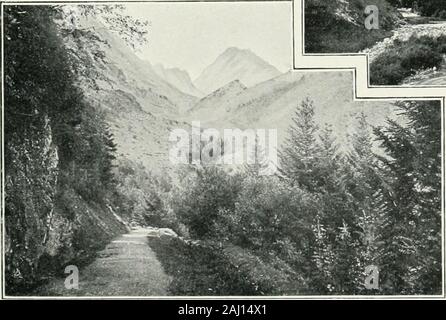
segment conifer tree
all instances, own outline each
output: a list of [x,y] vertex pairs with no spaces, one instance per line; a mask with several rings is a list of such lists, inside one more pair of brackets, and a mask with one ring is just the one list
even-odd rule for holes
[[368,124],[367,119],[364,113],[361,113],[356,117],[357,123],[355,130],[350,139],[352,147],[348,155],[348,163],[349,173],[348,192],[352,200],[351,205],[351,210],[354,215],[354,233],[356,234],[355,241],[357,242],[356,257],[357,268],[356,273],[358,278],[356,282],[355,291],[361,293],[372,293],[365,291],[364,284],[365,271],[366,267],[378,264],[381,250],[380,233],[380,229],[385,218],[385,205],[382,201],[382,179],[375,155],[373,149],[373,139],[372,134],[373,128]]
[[386,251],[383,258],[383,274],[387,292],[398,293],[428,293],[432,294],[441,292],[441,116],[440,104],[436,101],[422,102],[415,101],[397,104],[407,119],[408,126],[404,127],[394,121],[389,121],[388,126],[384,128],[377,128],[375,132],[388,155],[380,159],[384,167],[388,181],[388,185],[383,194],[386,207],[386,220],[382,232]]
[[314,178],[318,175],[317,168],[317,164],[320,152],[316,134],[318,129],[314,119],[314,106],[312,101],[307,98],[298,107],[292,120],[293,122],[289,130],[289,134],[284,147],[280,153],[281,163],[280,171],[292,184],[298,186],[311,192],[316,190],[321,184]]

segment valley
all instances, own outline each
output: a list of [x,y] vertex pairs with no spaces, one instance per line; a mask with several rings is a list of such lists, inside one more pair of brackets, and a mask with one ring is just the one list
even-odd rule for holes
[[[188,128],[192,121],[200,121],[204,127],[220,128],[253,128],[278,129],[279,137],[279,145],[286,139],[288,127],[295,109],[299,103],[308,97],[314,100],[316,107],[316,118],[318,123],[322,128],[326,123],[331,125],[340,142],[346,140],[355,123],[355,116],[364,111],[372,125],[382,125],[387,117],[394,117],[392,104],[385,102],[370,103],[352,100],[352,74],[348,72],[312,72],[290,71],[283,74],[249,50],[241,50],[233,47],[226,50],[197,79],[194,85],[185,71],[180,74],[191,90],[186,90],[180,84],[178,89],[173,84],[180,82],[166,75],[174,69],[166,69],[159,65],[154,67],[147,61],[142,61],[114,35],[97,26],[99,36],[109,43],[101,49],[106,53],[107,62],[96,67],[101,70],[103,79],[98,84],[100,89],[93,91],[85,85],[87,97],[103,108],[117,142],[119,157],[143,164],[149,170],[157,172],[170,167],[168,159],[169,131],[178,128]],[[199,93],[208,91],[216,89],[206,95]],[[208,88],[203,87],[203,83],[208,84]]]
[[[6,256],[7,292],[14,296],[114,297],[125,296],[250,296],[438,294],[440,288],[441,224],[441,105],[438,100],[423,101],[372,99],[356,100],[354,96],[354,75],[352,71],[286,70],[290,63],[266,54],[271,43],[256,50],[227,43],[208,55],[189,46],[190,59],[207,63],[171,65],[176,57],[160,61],[138,51],[137,40],[147,36],[147,25],[117,6],[22,6],[7,9],[6,120]],[[233,145],[226,147],[225,129],[271,130],[278,163],[273,173],[263,174],[265,163],[255,136],[254,163],[243,162],[235,167],[207,164],[202,149],[213,155],[229,156]],[[168,49],[175,48],[173,38],[190,41],[182,37],[185,25],[175,23],[183,13],[180,7],[171,21],[157,20],[160,26],[180,29],[176,35],[169,28]],[[172,162],[174,131],[185,133],[186,147],[199,150],[183,152],[184,163]],[[383,284],[373,292],[364,280],[369,266],[379,266]],[[355,24],[361,17],[340,0],[341,8],[335,17]],[[400,40],[390,38],[369,51],[378,59]],[[432,83],[444,78],[444,70],[438,69],[435,78],[419,73],[413,81]],[[67,284],[67,269],[80,271],[76,292]],[[399,38],[424,31],[421,26],[398,32]],[[220,135],[198,140],[214,127]],[[222,43],[212,32],[203,39]],[[395,12],[388,6],[389,29]],[[221,148],[208,150],[206,142],[217,144]],[[258,34],[255,20],[253,32],[241,42]],[[168,17],[173,9],[169,7],[160,17]],[[235,149],[243,149],[245,142],[240,140]],[[271,40],[281,33],[277,30],[269,36]],[[42,37],[32,37],[36,27]],[[233,22],[236,28],[246,18]]]

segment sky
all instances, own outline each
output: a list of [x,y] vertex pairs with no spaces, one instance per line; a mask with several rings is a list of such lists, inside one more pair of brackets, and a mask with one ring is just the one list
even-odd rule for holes
[[168,67],[178,67],[189,72],[193,80],[225,50],[229,47],[237,47],[241,49],[249,49],[284,73],[291,69],[292,59],[292,11],[291,2],[238,2],[212,3],[195,2],[191,3],[139,3],[127,4],[127,13],[137,18],[148,20],[150,24],[148,38],[149,42],[137,54],[143,59],[147,60],[153,64],[160,63]]

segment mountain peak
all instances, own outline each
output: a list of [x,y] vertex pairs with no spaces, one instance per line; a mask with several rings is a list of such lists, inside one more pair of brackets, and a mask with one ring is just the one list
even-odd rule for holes
[[242,49],[235,47],[228,47],[223,53],[219,55],[213,63],[204,70],[194,83],[201,91],[209,94],[235,80],[238,80],[248,87],[252,86],[275,77],[281,74],[276,68],[264,60],[248,49]]
[[247,49],[243,49],[236,47],[229,47],[221,54],[223,55],[228,54],[232,54],[249,53],[254,54],[251,50]]

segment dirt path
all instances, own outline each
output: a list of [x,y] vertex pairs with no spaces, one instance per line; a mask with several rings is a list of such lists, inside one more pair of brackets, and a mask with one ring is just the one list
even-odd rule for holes
[[149,246],[150,237],[159,237],[169,231],[164,229],[145,228],[131,231],[130,233],[121,236],[108,244],[104,250],[100,252],[94,262],[79,271],[79,289],[66,289],[64,283],[65,279],[56,279],[40,289],[39,292],[43,292],[42,295],[59,296],[161,296],[169,294],[167,289],[171,280],[170,276],[166,275],[154,252]]

